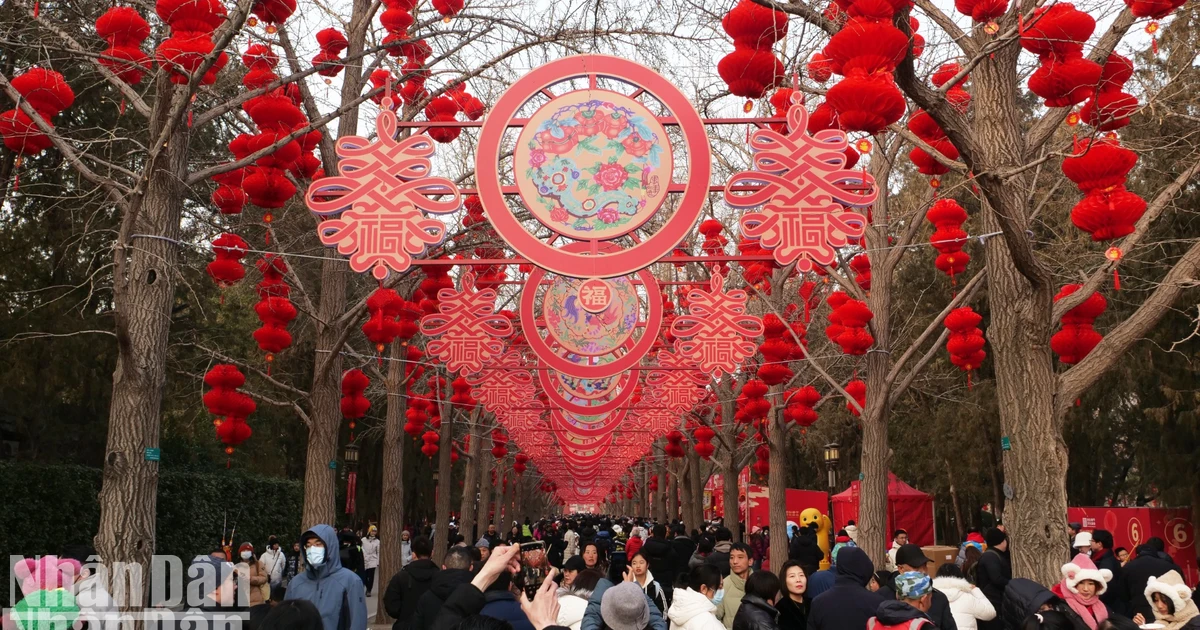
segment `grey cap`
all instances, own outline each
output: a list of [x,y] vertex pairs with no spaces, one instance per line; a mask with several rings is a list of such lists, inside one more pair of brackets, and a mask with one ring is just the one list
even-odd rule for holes
[[613,630],[645,630],[650,620],[649,606],[642,588],[633,582],[623,582],[606,590],[602,596],[601,605],[601,614],[604,624]]
[[490,549],[490,543],[486,537],[482,537],[476,542],[475,547],[479,548]]

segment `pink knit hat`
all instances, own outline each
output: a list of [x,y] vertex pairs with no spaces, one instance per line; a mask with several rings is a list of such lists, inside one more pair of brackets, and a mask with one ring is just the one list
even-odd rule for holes
[[1097,596],[1106,592],[1108,582],[1112,580],[1112,572],[1107,569],[1098,569],[1089,556],[1081,553],[1075,556],[1071,562],[1063,565],[1062,570],[1065,585],[1073,592],[1078,593],[1076,585],[1083,580],[1091,580],[1097,583]]

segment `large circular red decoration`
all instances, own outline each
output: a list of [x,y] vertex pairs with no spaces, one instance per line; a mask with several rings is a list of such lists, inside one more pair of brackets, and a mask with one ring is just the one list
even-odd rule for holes
[[[606,278],[629,274],[644,268],[668,254],[692,229],[707,199],[711,170],[711,151],[702,119],[686,96],[663,76],[637,63],[605,55],[582,55],[557,60],[535,69],[508,88],[491,109],[482,128],[476,154],[476,174],[479,196],[491,225],[510,247],[539,267],[564,275],[580,278]],[[577,251],[548,242],[528,232],[506,203],[499,167],[507,127],[524,126],[513,161],[518,194],[537,220],[562,236],[597,245],[600,240],[615,238],[643,225],[658,209],[673,183],[666,165],[674,163],[661,125],[678,123],[686,149],[686,174],[676,190],[683,190],[673,213],[652,235],[643,235],[635,244],[601,254],[598,247]],[[636,99],[597,87],[597,78],[615,79],[634,86],[660,102],[669,114],[658,118]],[[591,131],[596,115],[610,117],[603,126],[615,137],[600,133],[605,142],[573,142],[582,130]],[[520,121],[517,114],[531,99],[552,94],[551,100],[527,121]],[[555,95],[549,87],[581,77],[588,79],[588,88]],[[565,162],[549,169],[550,155],[534,154],[545,146],[561,152],[553,156]],[[556,206],[552,194],[572,195],[568,203]],[[642,122],[634,137],[634,118]],[[604,160],[598,162],[593,151],[599,151]],[[620,174],[607,164],[621,165]],[[648,158],[657,153],[657,164]],[[585,120],[582,126],[574,114]],[[573,123],[566,124],[568,112]]]

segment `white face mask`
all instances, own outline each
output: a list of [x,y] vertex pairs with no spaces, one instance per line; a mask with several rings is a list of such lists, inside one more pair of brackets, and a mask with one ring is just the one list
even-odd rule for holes
[[315,566],[322,564],[325,558],[325,548],[321,547],[310,547],[306,549],[306,557],[309,564]]
[[724,589],[718,589],[711,599],[713,604],[718,605],[722,602],[724,595]]
[[252,552],[250,551],[243,551],[239,554],[243,560],[250,560],[252,556]]

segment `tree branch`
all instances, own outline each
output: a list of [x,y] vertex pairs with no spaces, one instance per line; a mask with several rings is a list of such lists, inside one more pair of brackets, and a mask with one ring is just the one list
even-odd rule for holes
[[942,310],[935,318],[931,320],[925,329],[918,337],[893,364],[891,369],[885,379],[885,383],[891,386],[907,363],[926,341],[936,332],[945,328],[941,325],[944,319],[951,311],[970,299],[974,294],[986,281],[987,269],[986,264]]

